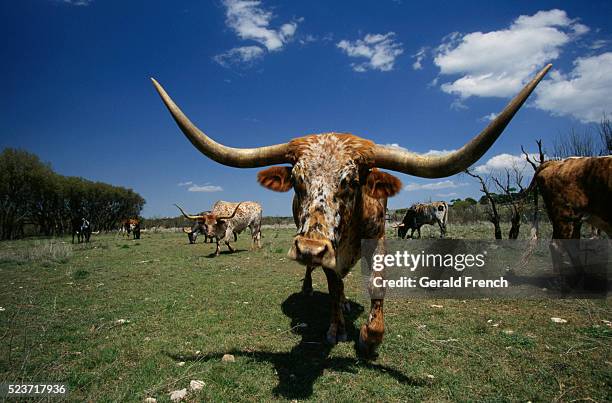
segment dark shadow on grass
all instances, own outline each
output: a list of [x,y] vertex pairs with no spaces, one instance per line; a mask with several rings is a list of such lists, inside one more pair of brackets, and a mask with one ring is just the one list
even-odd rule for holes
[[[246,249],[234,249],[233,253],[228,250],[222,250],[220,253],[220,255],[230,255],[238,253],[247,252],[249,251]],[[205,256],[207,258],[213,258],[217,257],[217,256],[214,251],[213,252]]]
[[[211,353],[200,355],[166,354],[176,361],[220,361],[225,353],[261,362],[273,363],[280,383],[272,390],[275,395],[287,399],[304,399],[312,396],[314,383],[326,370],[352,373],[356,373],[359,368],[366,368],[386,373],[401,383],[414,386],[423,386],[427,384],[427,380],[410,377],[393,368],[352,357],[340,357],[330,358],[329,354],[333,347],[324,342],[327,329],[329,325],[330,309],[329,295],[316,291],[312,296],[306,296],[301,293],[292,294],[282,304],[283,313],[291,319],[291,331],[302,336],[301,341],[289,352],[249,351],[234,350],[221,353]],[[354,322],[364,310],[363,306],[350,300],[350,312],[345,313],[346,329],[350,340],[357,343],[359,332]],[[271,337],[283,337],[280,335],[271,335]]]

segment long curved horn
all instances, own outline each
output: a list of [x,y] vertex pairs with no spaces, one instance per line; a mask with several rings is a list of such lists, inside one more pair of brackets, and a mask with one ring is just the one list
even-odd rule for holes
[[463,171],[477,161],[493,144],[528,97],[552,66],[552,64],[548,64],[519,93],[485,129],[460,149],[448,155],[436,157],[427,157],[401,150],[380,145],[376,145],[374,149],[375,166],[416,176],[428,178],[437,178],[450,176]]
[[192,220],[198,220],[203,218],[205,216],[199,215],[190,215],[186,213],[185,212],[181,207],[176,204],[174,204],[181,212],[185,218]]
[[173,101],[160,84],[155,79],[151,79],[158,93],[179,127],[192,144],[201,152],[210,158],[222,164],[234,167],[244,168],[259,167],[284,163],[291,162],[287,155],[288,151],[288,145],[287,143],[255,148],[236,148],[228,147],[214,141],[194,125]]
[[225,220],[230,219],[234,217],[238,209],[242,203],[238,203],[233,212],[230,216],[219,216],[218,215],[217,220]]

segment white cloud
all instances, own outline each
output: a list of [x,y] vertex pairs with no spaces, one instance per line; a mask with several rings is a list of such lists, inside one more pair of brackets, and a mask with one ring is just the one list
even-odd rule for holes
[[565,75],[556,71],[551,74],[550,79],[542,82],[536,90],[535,106],[539,108],[550,112],[554,115],[568,115],[576,118],[583,122],[599,122],[603,114],[612,112],[612,51],[595,56],[579,58],[574,61],[574,68],[569,74]]
[[[514,155],[503,153],[492,157],[484,164],[476,167],[473,171],[479,174],[491,174],[503,172],[507,169],[511,170],[516,168],[527,173],[531,172],[531,168],[523,155]],[[530,154],[530,158],[533,160],[537,160],[537,154]]]
[[459,195],[455,192],[451,192],[449,193],[445,193],[435,194],[436,197],[445,198],[453,197]]
[[493,112],[480,118],[481,121],[493,121],[498,115],[499,114]]
[[264,53],[263,47],[255,46],[246,46],[244,47],[239,47],[231,49],[221,54],[214,56],[212,59],[225,68],[231,65],[238,64],[248,65],[262,58]]
[[383,145],[387,147],[399,149],[408,152],[417,154],[423,156],[441,156],[449,154],[456,151],[455,149],[450,150],[442,149],[444,150],[439,150],[431,149],[428,151],[423,153],[419,153],[408,149],[402,146],[401,146],[397,143],[391,143],[389,144],[385,144]]
[[179,186],[188,186],[193,184],[193,182],[191,181],[188,181],[184,182],[180,182],[176,185]]
[[87,6],[93,2],[93,0],[63,0],[63,3],[76,6]]
[[422,62],[425,58],[427,49],[423,46],[417,53],[412,56],[415,60],[412,65],[413,70],[420,70],[424,67],[422,67]]
[[283,24],[279,29],[273,29],[269,27],[273,16],[272,12],[264,10],[260,6],[262,2],[253,0],[224,0],[223,4],[227,7],[226,14],[226,23],[242,39],[255,41],[264,46],[269,51],[279,51],[294,35],[297,28],[297,21]]
[[200,185],[192,184],[188,189],[189,192],[218,192],[223,191],[222,187],[221,186],[213,185]]
[[404,189],[409,192],[413,191],[422,190],[438,190],[451,188],[455,188],[468,185],[465,183],[456,183],[452,180],[446,180],[442,181],[431,183],[422,184],[412,183],[405,186]]
[[596,40],[588,47],[593,50],[597,50],[602,48],[608,46],[612,41],[603,39],[600,39]]
[[402,44],[394,40],[395,32],[389,32],[386,34],[367,34],[363,39],[359,39],[355,41],[342,40],[335,45],[350,57],[364,59],[368,60],[360,63],[352,63],[353,70],[359,72],[364,72],[368,70],[390,71],[393,70],[396,57],[403,53]]
[[548,62],[558,58],[563,47],[577,37],[588,31],[587,27],[569,18],[564,10],[556,10],[540,11],[531,16],[521,15],[506,29],[488,32],[474,32],[466,34],[452,33],[445,38],[435,52],[434,62],[440,69],[440,75],[460,75],[459,79],[441,84],[441,89],[445,92],[457,95],[463,100],[472,96],[491,97],[508,97],[514,95],[534,73]]
[[319,39],[315,36],[310,34],[308,34],[299,39],[299,43],[303,45],[309,44],[310,43],[315,42]]

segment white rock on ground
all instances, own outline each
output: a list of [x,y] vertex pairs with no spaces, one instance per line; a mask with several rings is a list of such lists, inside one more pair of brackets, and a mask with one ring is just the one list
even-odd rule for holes
[[170,393],[170,397],[171,401],[179,401],[185,398],[187,394],[187,390],[188,389],[184,388],[180,390],[176,390]]
[[555,317],[551,317],[551,321],[555,323],[567,323],[567,320],[561,318]]
[[156,399],[151,397],[147,397],[144,401],[146,403],[157,403],[157,400]]
[[199,380],[191,380],[190,383],[190,389],[193,391],[201,390],[205,385],[205,384],[203,381]]
[[222,358],[222,361],[225,362],[235,362],[235,357],[233,355],[229,354],[224,354]]

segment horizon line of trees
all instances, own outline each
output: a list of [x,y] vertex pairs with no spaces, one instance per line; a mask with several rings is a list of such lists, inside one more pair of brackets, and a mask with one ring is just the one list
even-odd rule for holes
[[116,229],[122,219],[138,217],[145,203],[144,198],[131,189],[100,182],[95,182],[79,177],[64,176],[54,172],[50,165],[41,161],[35,154],[20,149],[6,148],[0,153],[0,240],[16,239],[28,235],[56,236],[71,233],[73,220],[85,218],[90,222],[93,231],[107,231]]

